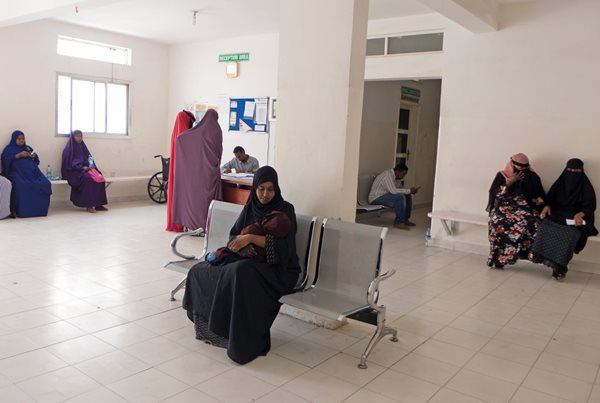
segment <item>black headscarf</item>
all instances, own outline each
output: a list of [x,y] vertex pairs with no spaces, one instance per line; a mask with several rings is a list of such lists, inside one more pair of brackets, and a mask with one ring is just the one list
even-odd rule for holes
[[[281,191],[278,182],[278,175],[274,168],[267,166],[263,166],[255,172],[253,182],[253,187],[247,201],[246,206],[247,213],[246,220],[246,225],[262,220],[266,214],[274,210],[281,211],[283,208],[285,202],[281,194]],[[258,198],[256,192],[258,187],[262,184],[268,182],[272,182],[275,190],[275,195],[271,201],[266,204],[262,204]]]
[[[273,211],[280,211],[287,215],[292,225],[292,228],[286,237],[276,240],[277,245],[276,248],[279,259],[279,267],[289,271],[297,271],[299,267],[295,241],[297,226],[295,213],[293,205],[283,199],[279,185],[277,172],[271,166],[263,166],[254,174],[253,187],[244,208],[230,232],[230,239],[240,234],[243,228],[260,221],[269,213]],[[268,204],[262,204],[256,194],[257,187],[266,182],[272,182],[274,187],[275,193],[273,198]]]
[[548,195],[548,202],[552,209],[552,215],[559,214],[564,215],[564,218],[572,218],[573,215],[579,212],[583,212],[585,216],[584,220],[594,226],[594,215],[596,207],[596,197],[594,188],[583,169],[584,164],[582,160],[574,158],[567,162],[566,168],[571,169],[580,169],[582,172],[571,172],[565,169],[549,190]]

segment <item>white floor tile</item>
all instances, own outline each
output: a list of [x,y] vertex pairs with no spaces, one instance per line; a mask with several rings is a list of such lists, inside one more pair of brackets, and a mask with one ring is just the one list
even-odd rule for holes
[[407,403],[420,402],[426,402],[436,393],[440,386],[402,373],[391,370],[387,370],[364,387],[373,392],[379,393],[391,399],[402,399],[402,401]]
[[365,369],[358,368],[356,357],[351,356],[343,353],[339,353],[316,367],[315,369],[319,371],[356,385],[364,386],[380,374],[387,369],[372,362],[367,363],[368,367]]
[[373,403],[394,403],[399,402],[399,400],[395,400],[377,393],[364,389],[360,389],[347,399],[343,401],[346,403],[362,403],[366,402]]
[[128,321],[104,310],[91,313],[68,319],[68,322],[86,332],[92,333],[126,323]]
[[16,385],[8,385],[10,386],[0,387],[0,395],[1,399],[5,402],[16,403],[35,403],[35,401]]
[[527,375],[530,369],[529,366],[506,360],[490,355],[482,353],[477,353],[467,364],[465,368],[478,373],[487,375],[513,383],[520,384]]
[[275,349],[272,352],[296,362],[309,367],[314,367],[335,355],[338,351],[315,343],[302,338],[298,338]]
[[[253,376],[271,384],[278,386],[280,386],[293,379],[310,370],[310,368],[276,354],[269,354],[266,356],[260,356],[249,363],[239,367],[239,368]],[[323,365],[329,361],[325,362]]]
[[229,370],[231,367],[227,365],[196,352],[192,352],[159,365],[155,368],[191,386],[197,385]]
[[592,384],[562,375],[534,368],[523,382],[523,386],[544,393],[570,400],[579,403],[586,402],[592,388]]
[[455,391],[492,403],[508,402],[518,387],[518,385],[496,378],[474,372],[469,370],[463,369],[445,386]]
[[220,375],[215,377],[196,386],[197,389],[218,399],[225,402],[248,402],[262,397],[276,389],[275,386],[261,380],[250,375],[238,368],[233,368]]
[[109,344],[91,335],[86,335],[47,347],[45,349],[66,362],[70,364],[75,364],[115,351],[115,348]]
[[76,365],[79,370],[95,380],[100,384],[107,385],[143,371],[149,369],[149,365],[119,350],[117,350],[107,354],[85,361]]
[[567,403],[572,402],[569,400],[562,399],[558,397],[550,395],[524,387],[520,387],[515,394],[510,403]]
[[187,354],[189,354],[193,351],[178,343],[165,337],[160,336],[155,338],[140,342],[123,348],[123,351],[151,365],[155,366],[162,363]]
[[123,348],[157,336],[158,335],[141,326],[134,323],[129,323],[117,326],[112,328],[97,332],[94,335],[100,339],[118,348]]
[[49,352],[42,350],[35,350],[30,352],[18,355],[13,357],[0,360],[0,373],[15,383],[53,371],[67,366],[68,364]]
[[481,400],[474,397],[463,394],[447,388],[441,388],[428,403],[483,403],[487,401]]
[[64,402],[67,403],[127,403],[127,401],[119,396],[115,393],[105,387],[101,387],[82,394],[68,400]]
[[167,398],[175,395],[187,389],[187,385],[155,369],[150,369],[106,386],[111,390],[130,402],[137,403],[141,403],[158,402]]
[[466,362],[476,353],[473,351],[468,349],[436,340],[430,339],[415,350],[416,353],[431,358],[453,365],[461,367],[466,364]]
[[391,369],[441,386],[450,380],[460,369],[460,367],[453,365],[421,355],[417,353],[410,353],[392,367]]
[[32,378],[24,381],[17,384],[20,388],[38,402],[43,403],[60,402],[92,390],[100,386],[93,380],[72,367],[68,367],[62,369]]
[[338,402],[344,400],[358,390],[359,386],[349,383],[315,370],[311,370],[296,378],[282,387],[285,390],[301,397],[309,401],[317,402]]
[[190,388],[167,399],[162,401],[162,403],[221,403],[220,401],[194,388]]

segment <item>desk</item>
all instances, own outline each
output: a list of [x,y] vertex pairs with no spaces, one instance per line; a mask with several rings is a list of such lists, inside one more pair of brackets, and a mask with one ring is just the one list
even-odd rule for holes
[[248,197],[252,188],[253,178],[251,177],[236,177],[225,175],[221,176],[223,196],[223,201],[238,204],[245,205],[248,199]]

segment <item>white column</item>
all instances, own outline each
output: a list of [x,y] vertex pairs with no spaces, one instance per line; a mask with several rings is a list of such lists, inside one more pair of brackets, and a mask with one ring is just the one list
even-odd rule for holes
[[279,43],[277,136],[274,149],[274,164],[280,175],[280,180],[284,197],[295,205],[298,212],[353,221],[355,214],[364,78],[368,8],[368,0],[285,0],[280,3],[280,34]]

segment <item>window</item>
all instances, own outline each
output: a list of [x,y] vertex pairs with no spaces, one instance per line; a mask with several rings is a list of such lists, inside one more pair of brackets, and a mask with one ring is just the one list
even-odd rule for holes
[[366,56],[388,55],[392,55],[409,53],[430,52],[443,51],[443,32],[420,34],[374,38],[367,39],[367,49]]
[[367,43],[366,54],[368,56],[380,55],[384,55],[385,53],[385,45],[386,39],[384,38],[374,38],[372,39],[367,39]]
[[128,135],[129,84],[113,82],[109,80],[82,78],[59,74],[57,81],[57,135],[66,135],[77,129],[87,133],[105,135]]
[[390,37],[388,40],[388,54],[416,53],[421,52],[442,51],[443,47],[443,33],[434,33],[432,34],[412,35],[408,36]]
[[116,64],[131,65],[131,56],[132,50],[128,48],[112,45],[94,42],[73,38],[63,36],[59,36],[57,43],[57,54],[67,56],[106,62]]

